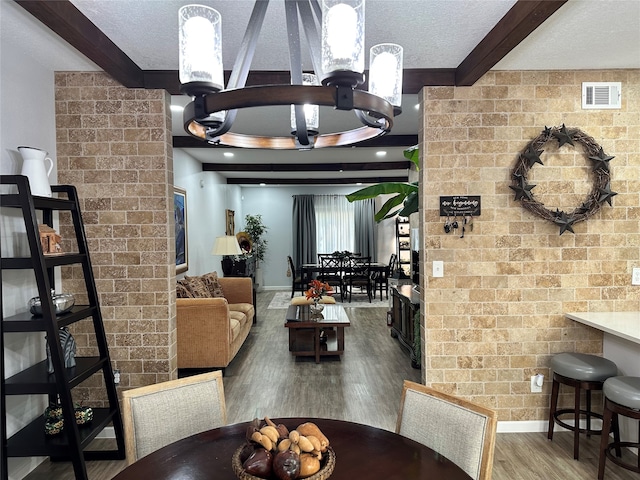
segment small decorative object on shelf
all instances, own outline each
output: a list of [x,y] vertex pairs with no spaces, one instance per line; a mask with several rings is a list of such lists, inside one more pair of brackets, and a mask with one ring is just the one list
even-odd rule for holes
[[[45,422],[45,434],[52,436],[61,433],[64,428],[64,421],[62,407],[57,404],[50,404],[45,410],[44,414]],[[93,408],[75,403],[77,404],[74,405],[75,417],[77,425],[82,426],[90,423],[93,419]]]
[[329,440],[313,422],[304,422],[290,432],[288,427],[281,423],[277,424],[265,417],[263,422],[256,417],[246,430],[246,443],[238,448],[232,456],[232,466],[235,474],[240,480],[285,479],[295,480],[303,478],[310,480],[324,480],[330,477],[335,467],[336,456],[329,444]]
[[[61,327],[59,330],[60,343],[63,351],[65,366],[66,368],[75,367],[76,363],[75,357],[76,353],[76,344],[75,340],[67,327]],[[48,342],[47,344],[46,352],[47,354],[47,365],[49,374],[54,373],[54,368],[51,359],[51,354]]]
[[43,224],[39,224],[38,228],[42,250],[44,254],[58,254],[63,253],[61,246],[62,237],[56,233],[55,229]]
[[[56,315],[60,315],[68,312],[75,305],[75,297],[71,294],[62,293],[60,294],[55,294],[55,292],[52,288],[51,293],[52,301],[54,306]],[[42,305],[40,297],[34,297],[29,300],[28,305],[31,314],[35,316],[42,316]]]

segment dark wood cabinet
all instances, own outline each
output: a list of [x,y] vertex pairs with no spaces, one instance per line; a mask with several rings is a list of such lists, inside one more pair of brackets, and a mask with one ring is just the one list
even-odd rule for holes
[[411,359],[411,364],[413,368],[421,368],[420,325],[419,317],[420,301],[418,293],[414,290],[412,285],[391,286],[392,301],[391,322],[391,333],[392,337],[397,338],[402,347],[406,349]]

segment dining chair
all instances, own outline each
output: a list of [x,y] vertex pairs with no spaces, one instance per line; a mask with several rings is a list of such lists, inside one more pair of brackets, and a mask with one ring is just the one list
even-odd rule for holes
[[371,277],[371,267],[370,263],[371,257],[354,257],[349,258],[348,266],[345,270],[346,272],[343,278],[343,282],[345,293],[349,298],[349,302],[351,302],[354,288],[360,289],[360,291],[365,291],[371,304],[373,291],[373,281]]
[[388,291],[389,293],[389,278],[391,277],[395,267],[397,256],[394,252],[390,256],[389,263],[385,268],[372,271],[371,277],[374,283],[373,293],[373,297],[376,298],[376,292],[379,288],[380,294],[380,300],[382,300],[382,295],[383,291],[386,291],[386,298],[389,298]]
[[456,464],[475,480],[491,480],[497,423],[497,413],[493,410],[405,379],[402,393],[396,431],[397,433],[427,446]]
[[296,291],[300,291],[302,294],[306,290],[308,286],[308,282],[305,278],[304,272],[300,269],[296,268],[291,256],[287,256],[288,261],[289,269],[291,273],[292,281],[292,288],[291,297],[293,297]]
[[126,457],[128,465],[168,444],[201,432],[226,425],[227,421],[222,375],[220,370],[124,391],[122,407]]
[[323,282],[328,284],[335,289],[336,287],[340,289],[341,300],[344,300],[343,280],[344,262],[341,257],[337,257],[331,254],[318,254],[318,257],[320,265],[320,270],[318,275],[318,279]]

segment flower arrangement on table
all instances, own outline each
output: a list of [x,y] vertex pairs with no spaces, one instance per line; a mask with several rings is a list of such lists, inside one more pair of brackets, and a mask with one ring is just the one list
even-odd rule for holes
[[312,280],[309,284],[309,289],[305,293],[307,300],[311,299],[314,303],[312,307],[315,307],[311,310],[318,312],[322,310],[322,307],[319,303],[323,296],[333,294],[333,290],[331,286],[327,283],[316,280]]

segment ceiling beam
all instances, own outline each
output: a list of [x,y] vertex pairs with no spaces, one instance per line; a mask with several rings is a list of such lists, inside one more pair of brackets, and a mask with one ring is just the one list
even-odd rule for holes
[[[418,134],[407,134],[405,135],[385,135],[364,141],[354,145],[340,146],[331,148],[352,148],[369,147],[373,148],[388,147],[410,147],[418,144]],[[174,136],[172,142],[174,148],[236,148],[223,145],[219,145],[211,144],[191,136]]]
[[65,0],[14,0],[32,15],[101,68],[122,85],[129,88],[144,88],[144,78],[143,71],[120,49],[69,1]]
[[232,184],[236,185],[240,184],[255,185],[265,184],[266,185],[307,185],[311,184],[316,185],[332,185],[355,184],[361,183],[366,184],[393,182],[407,182],[409,177],[398,176],[393,177],[378,177],[356,178],[308,178],[304,179],[286,178],[275,179],[273,178],[227,178],[227,184]]
[[410,161],[393,161],[391,162],[372,162],[350,163],[315,163],[278,164],[270,163],[265,164],[247,163],[202,163],[202,171],[233,172],[243,171],[246,172],[337,172],[385,170],[409,170],[411,163]]
[[519,0],[463,61],[456,70],[455,79],[455,86],[471,86],[486,73],[532,32],[569,0]]

